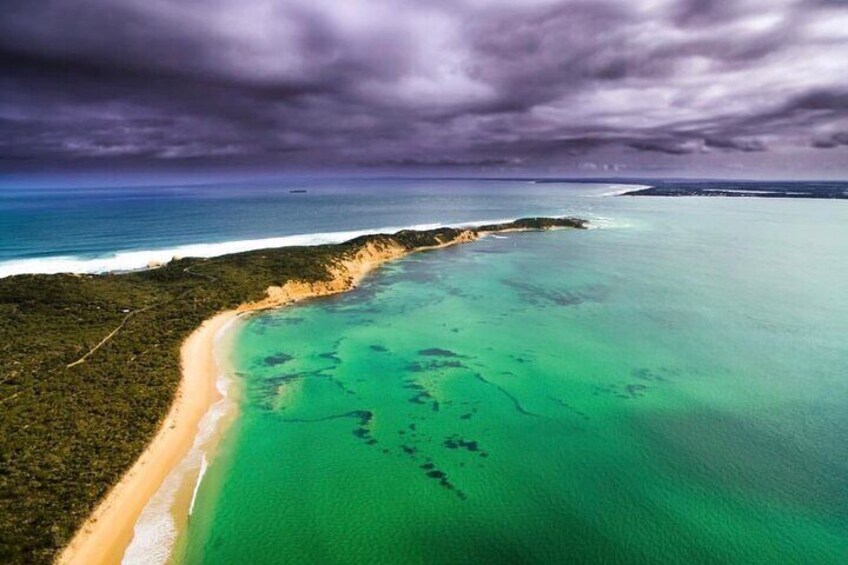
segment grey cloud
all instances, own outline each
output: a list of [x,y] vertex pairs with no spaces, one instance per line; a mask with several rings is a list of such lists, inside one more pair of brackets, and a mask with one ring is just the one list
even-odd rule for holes
[[792,101],[789,105],[789,109],[812,110],[819,110],[840,111],[838,112],[848,111],[848,85],[846,88],[840,91],[818,90],[810,92]]
[[672,20],[676,25],[684,27],[690,26],[695,27],[714,25],[728,21],[743,14],[750,3],[743,0],[728,1],[724,0],[683,0],[672,5]]
[[685,155],[694,153],[700,149],[698,143],[689,142],[658,140],[646,140],[644,141],[634,141],[627,144],[631,148],[644,152],[654,152],[663,153],[671,155]]
[[783,163],[785,153],[807,148],[829,148],[833,166],[847,166],[842,133],[848,123],[848,83],[837,62],[848,59],[848,42],[834,23],[848,18],[844,3],[821,0],[673,0],[644,4],[622,0],[529,2],[333,0],[194,0],[176,4],[138,0],[93,0],[78,3],[8,0],[0,17],[0,160],[7,169],[18,163],[70,162],[81,159],[154,165],[160,162],[287,164],[311,167],[378,166],[405,168],[548,167],[598,155],[618,163],[650,169],[654,158],[676,158],[682,168],[726,156],[758,163]]
[[842,146],[848,146],[848,131],[843,132],[839,132],[823,137],[819,137],[813,140],[812,146],[818,148],[830,149]]
[[747,152],[758,152],[767,150],[764,142],[758,139],[736,138],[722,138],[710,137],[705,140],[705,147],[727,150],[733,150]]
[[373,162],[365,162],[360,164],[365,167],[407,167],[420,168],[443,167],[478,167],[480,168],[502,166],[516,163],[510,160],[497,158],[470,160],[460,160],[444,158],[442,159],[423,159],[407,158],[405,159],[388,160]]

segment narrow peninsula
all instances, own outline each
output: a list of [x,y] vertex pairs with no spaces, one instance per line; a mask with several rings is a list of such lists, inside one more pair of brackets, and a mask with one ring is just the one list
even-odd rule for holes
[[190,446],[200,419],[215,399],[213,337],[224,324],[239,313],[277,307],[308,298],[343,292],[355,287],[364,275],[381,263],[415,252],[473,241],[487,233],[588,227],[585,220],[570,218],[531,218],[470,228],[444,228],[362,236],[341,244],[259,250],[206,259],[188,258],[174,260],[158,268],[121,274],[83,275],[22,275],[0,279],[0,561],[5,563],[104,562],[119,560],[132,535],[133,527],[146,502]]

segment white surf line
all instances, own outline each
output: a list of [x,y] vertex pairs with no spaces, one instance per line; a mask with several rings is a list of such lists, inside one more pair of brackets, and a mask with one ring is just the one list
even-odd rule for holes
[[651,185],[623,185],[617,184],[615,185],[610,185],[610,188],[615,188],[615,190],[599,194],[588,195],[594,197],[603,197],[618,196],[654,187]]
[[199,489],[206,472],[208,465],[208,461],[205,453],[202,455],[200,471],[196,482],[194,488],[189,508],[188,515],[191,516],[193,512]]

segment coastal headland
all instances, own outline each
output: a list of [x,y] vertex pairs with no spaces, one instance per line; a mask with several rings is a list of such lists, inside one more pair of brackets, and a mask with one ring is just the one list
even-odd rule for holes
[[466,228],[444,228],[362,236],[341,244],[259,250],[205,259],[183,258],[151,270],[120,274],[86,275],[23,275],[0,279],[0,406],[0,484],[0,561],[12,563],[119,563],[145,504],[192,445],[200,420],[219,396],[215,384],[219,372],[214,355],[214,337],[237,315],[351,290],[373,268],[411,253],[474,241],[487,233],[586,227],[586,221],[573,218],[529,218],[503,223]]

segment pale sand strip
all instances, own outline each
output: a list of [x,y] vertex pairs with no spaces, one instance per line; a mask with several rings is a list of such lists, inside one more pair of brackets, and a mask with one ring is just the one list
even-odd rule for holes
[[[215,339],[220,330],[241,313],[284,306],[301,300],[343,292],[352,289],[373,269],[385,262],[402,257],[409,252],[398,244],[368,244],[331,270],[333,276],[330,280],[311,283],[290,281],[279,287],[268,287],[266,299],[243,305],[237,309],[221,313],[206,321],[186,339],[181,349],[182,378],[172,407],[156,435],[137,461],[107,495],[57,559],[58,564],[91,565],[120,563],[133,535],[134,526],[149,500],[153,497],[171,471],[191,450],[201,419],[220,396],[216,384],[219,372],[215,356]],[[479,236],[475,231],[465,230],[455,239],[441,245],[413,250],[420,251],[474,241]],[[183,501],[186,508],[173,508],[174,513],[184,515],[188,512],[187,501]]]
[[173,405],[159,430],[141,456],[95,510],[56,561],[62,564],[77,564],[120,563],[123,554],[132,537],[135,523],[148,501],[155,493],[170,471],[188,452],[191,447],[201,419],[212,404],[221,398],[215,385],[218,371],[214,353],[214,339],[219,330],[236,317],[236,311],[227,311],[207,320],[185,340],[181,349],[182,377]]

